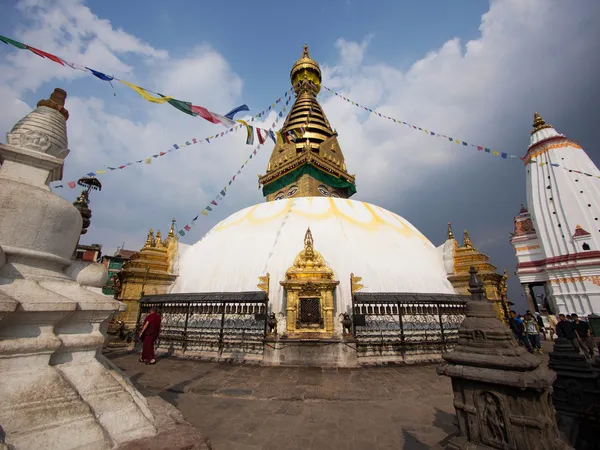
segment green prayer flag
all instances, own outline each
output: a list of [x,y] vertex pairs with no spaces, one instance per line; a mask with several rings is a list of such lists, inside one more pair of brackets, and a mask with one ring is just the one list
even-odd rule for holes
[[191,108],[192,104],[189,102],[182,101],[174,99],[171,99],[167,102],[171,105],[182,112],[192,116],[197,116],[197,114],[193,112]]
[[29,47],[24,44],[6,37],[1,35],[0,36],[0,41],[5,42],[3,43],[12,45],[17,48],[22,49],[26,49]]

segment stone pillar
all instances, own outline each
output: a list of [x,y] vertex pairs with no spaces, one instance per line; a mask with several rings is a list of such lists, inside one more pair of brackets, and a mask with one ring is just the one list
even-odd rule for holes
[[467,304],[466,317],[459,329],[459,340],[454,350],[443,355],[445,362],[437,368],[438,374],[451,377],[454,394],[454,401],[460,433],[449,440],[445,449],[513,449],[518,450],[565,449],[570,447],[560,440],[550,396],[552,383],[555,376],[548,368],[542,365],[540,357],[528,353],[513,340],[511,331],[496,318],[492,304],[486,299],[483,287],[477,276],[477,271],[471,266],[469,288],[472,298]]
[[[559,428],[565,437],[575,448],[584,450],[600,448],[598,437],[600,426],[600,364],[591,365],[583,354],[576,352],[569,341],[563,338],[558,338],[555,343],[553,352],[549,354],[549,367],[556,372],[557,377],[553,385],[552,401],[557,413],[557,420]],[[596,363],[600,363],[599,357]]]
[[0,144],[0,296],[0,371],[0,424],[6,434],[6,443],[17,449],[113,449],[132,441],[157,435],[153,417],[144,398],[124,380],[101,354],[107,320],[116,312],[125,310],[122,303],[94,293],[82,286],[102,287],[108,277],[106,267],[96,263],[71,260],[82,229],[82,217],[73,205],[50,191],[48,183],[62,179],[63,164],[68,152],[66,125],[68,113],[64,106],[66,92],[57,89],[48,100],[39,101],[36,109],[16,124],[8,135],[6,144]]

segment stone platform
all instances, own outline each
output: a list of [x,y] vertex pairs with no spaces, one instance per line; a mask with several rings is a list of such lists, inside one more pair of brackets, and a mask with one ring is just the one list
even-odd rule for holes
[[112,352],[107,356],[128,375],[141,392],[151,401],[153,396],[160,396],[177,407],[185,419],[209,439],[216,450],[353,449],[428,449],[454,431],[454,414],[450,382],[436,375],[435,365],[345,368],[293,367],[270,367],[258,365],[241,365],[170,358],[160,359],[157,365],[149,366],[138,363],[136,353]]

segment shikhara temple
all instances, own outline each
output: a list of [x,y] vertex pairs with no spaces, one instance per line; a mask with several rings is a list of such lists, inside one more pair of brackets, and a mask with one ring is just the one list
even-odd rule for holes
[[162,347],[177,352],[211,358],[249,359],[275,364],[355,365],[364,362],[427,360],[437,357],[457,339],[457,325],[462,321],[471,265],[476,267],[498,318],[507,317],[506,280],[489,261],[489,257],[478,251],[465,230],[462,245],[454,236],[449,223],[447,241],[437,248],[407,220],[378,206],[350,199],[357,192],[355,175],[349,173],[336,130],[331,125],[316,97],[321,88],[321,70],[305,46],[302,56],[293,66],[289,77],[297,97],[280,130],[281,136],[296,136],[276,142],[264,175],[258,177],[266,202],[248,207],[223,220],[192,247],[178,242],[172,226],[165,241],[150,229],[144,247],[126,262],[115,280],[117,298],[129,305],[113,325],[133,329],[151,305],[156,305],[163,315]]
[[[524,288],[531,311],[547,306],[555,313],[576,313],[582,316],[600,312],[600,183],[597,176],[600,172],[580,145],[558,132],[535,112],[529,147],[524,159],[526,170],[527,207],[523,205],[514,220],[514,232],[511,239],[518,260],[517,275]],[[548,305],[539,305],[533,288],[537,286],[543,286]]]

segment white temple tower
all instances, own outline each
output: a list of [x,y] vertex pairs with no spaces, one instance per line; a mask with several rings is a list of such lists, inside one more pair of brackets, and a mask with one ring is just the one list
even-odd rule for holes
[[524,159],[526,170],[527,207],[522,206],[518,216],[514,219],[515,227],[511,242],[515,249],[518,261],[517,275],[524,287],[530,309],[538,309],[537,303],[533,301],[533,287],[543,285],[553,313],[576,313],[582,315],[600,312],[600,177],[600,171],[581,147],[574,141],[557,132],[551,125],[545,123],[539,114],[535,113],[529,148]]

